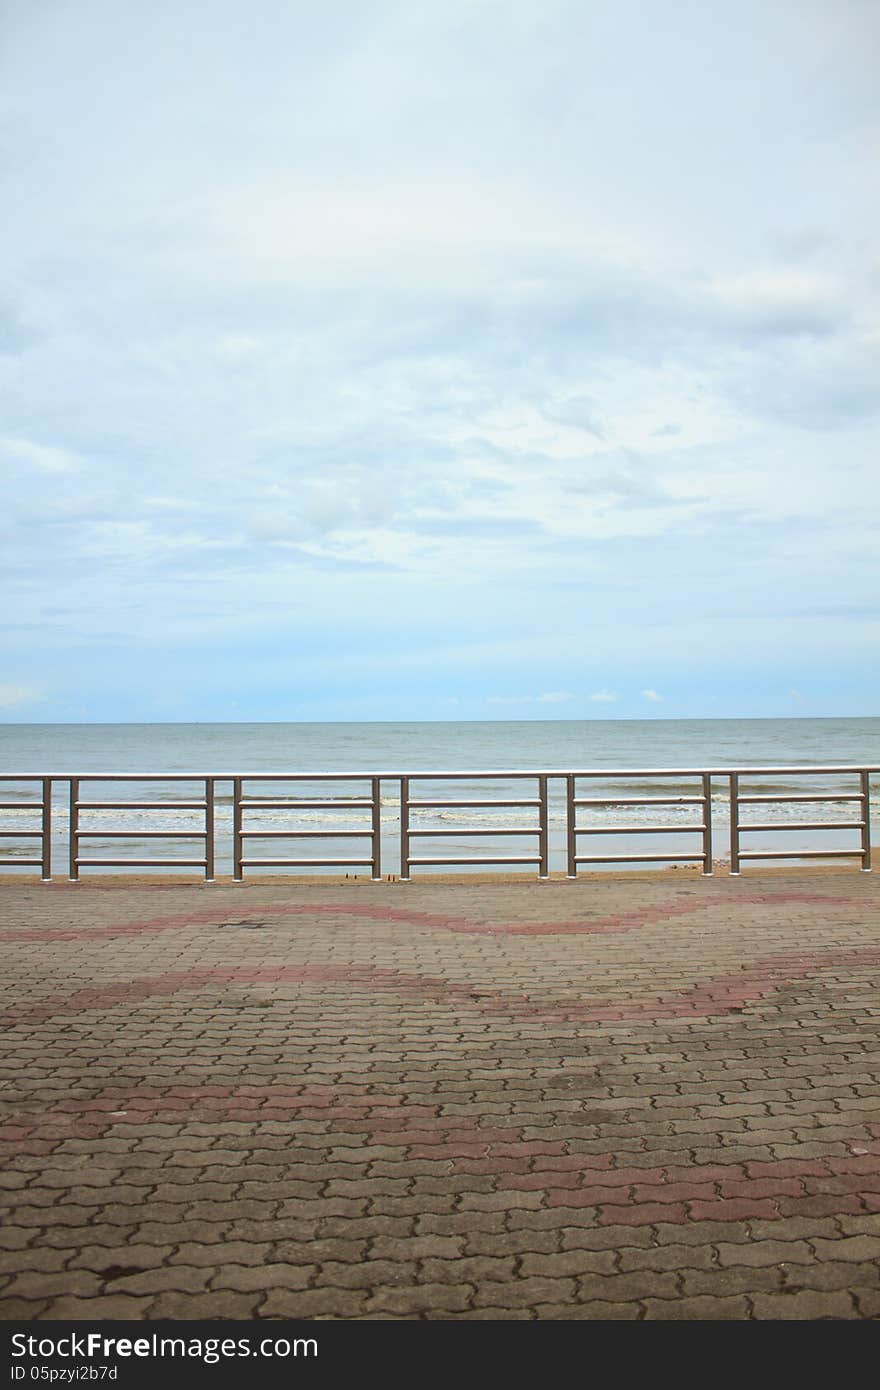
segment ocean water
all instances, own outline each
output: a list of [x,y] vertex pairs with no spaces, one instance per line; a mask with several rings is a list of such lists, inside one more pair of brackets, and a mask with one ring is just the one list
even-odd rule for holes
[[[40,787],[26,776],[83,776],[81,800],[127,802],[147,799],[161,803],[162,810],[97,809],[81,812],[81,856],[99,858],[195,858],[202,851],[183,835],[203,828],[202,812],[174,808],[173,801],[201,796],[197,776],[249,776],[247,795],[290,799],[290,808],[248,809],[245,828],[286,834],[286,838],[249,841],[246,857],[365,857],[370,819],[368,809],[335,807],[333,801],[365,797],[370,785],[363,773],[386,774],[381,786],[383,874],[399,873],[400,773],[534,771],[556,774],[579,770],[853,766],[880,768],[880,718],[858,719],[429,722],[383,723],[0,725],[0,775],[4,776],[0,798],[17,806],[0,812],[0,829],[13,833],[35,828]],[[579,854],[667,853],[673,862],[700,849],[698,806],[583,807],[578,811]],[[411,828],[426,833],[413,838],[414,856],[455,858],[537,854],[537,836],[490,833],[492,826],[521,831],[536,826],[535,808],[433,807],[412,811]],[[468,783],[424,776],[411,785],[411,796],[424,801],[534,799],[538,782],[490,777]],[[577,781],[578,797],[693,796],[700,788],[696,778],[644,776],[623,778],[606,775]],[[858,786],[854,774],[814,775],[784,772],[741,778],[741,793],[850,795]],[[748,807],[742,820],[769,825],[856,820],[857,802],[803,802]],[[858,831],[829,829],[754,832],[743,847],[781,850],[858,848]],[[551,775],[549,806],[551,871],[565,868],[565,782]],[[217,873],[231,871],[231,780],[216,784]],[[66,784],[58,784],[53,795],[53,871],[66,872],[69,815]],[[724,860],[729,850],[728,780],[713,778],[713,856]],[[350,781],[269,783],[259,773],[351,772],[363,775]],[[34,841],[8,834],[0,840],[0,861],[8,870],[34,853]],[[193,774],[193,782],[138,783],[137,774]],[[336,831],[333,840],[296,839],[295,832]],[[174,840],[139,838],[150,829],[176,831]],[[101,782],[101,773],[131,774],[129,783]],[[644,831],[651,822],[674,827],[662,836]],[[297,807],[297,801],[323,800],[321,807]],[[623,828],[613,834],[600,831],[608,823]],[[363,866],[350,866],[352,874],[369,874]],[[345,872],[343,867],[308,872]]]

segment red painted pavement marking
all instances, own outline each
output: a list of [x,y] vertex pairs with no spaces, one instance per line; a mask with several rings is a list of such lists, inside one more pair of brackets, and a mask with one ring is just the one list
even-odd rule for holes
[[423,997],[446,997],[471,1000],[473,995],[473,986],[452,984],[447,980],[374,967],[337,966],[319,965],[255,967],[246,966],[193,969],[78,990],[68,995],[55,996],[29,1008],[5,1010],[0,1016],[0,1023],[12,1026],[21,1022],[37,1022],[61,1015],[65,1016],[120,1003],[138,1003],[154,996],[164,996],[187,990],[196,991],[212,984],[334,983],[361,984],[371,990],[392,988],[402,993],[415,993]]
[[861,898],[812,894],[780,894],[752,893],[733,896],[715,895],[649,906],[592,920],[553,922],[485,924],[461,917],[353,903],[280,904],[276,903],[219,908],[97,928],[47,927],[0,932],[0,942],[95,941],[160,932],[189,926],[226,924],[231,917],[243,922],[270,916],[285,917],[333,914],[370,920],[407,923],[416,926],[436,927],[456,932],[479,935],[563,935],[616,934],[669,918],[688,915],[714,906],[804,904],[869,908],[875,906]]
[[[478,1118],[439,1116],[437,1106],[414,1105],[395,1094],[368,1094],[353,1082],[344,1087],[266,1085],[171,1087],[160,1093],[155,1087],[107,1088],[95,1099],[70,1098],[37,1115],[19,1114],[0,1133],[12,1154],[45,1154],[71,1136],[96,1139],[153,1122],[176,1127],[215,1121],[219,1129],[232,1117],[257,1126],[268,1120],[290,1123],[290,1148],[275,1153],[296,1174],[296,1156],[313,1163],[315,1150],[296,1146],[296,1122],[314,1114],[329,1123],[325,1147],[333,1147],[335,1131],[364,1138],[356,1147],[368,1163],[371,1149],[387,1145],[393,1131],[397,1144],[408,1149],[408,1160],[446,1160],[466,1192],[468,1174],[495,1175],[497,1191],[542,1191],[547,1208],[595,1208],[600,1224],[650,1225],[709,1220],[783,1219],[803,1215],[858,1213],[880,1207],[880,1141],[850,1154],[808,1159],[637,1167],[621,1163],[619,1153],[564,1155],[564,1142],[521,1141],[522,1129],[482,1130]],[[260,1136],[253,1134],[253,1148],[260,1150]]]
[[[565,1154],[566,1140],[522,1140],[523,1126],[494,1129],[481,1125],[482,1115],[440,1115],[441,1102],[431,1105],[409,1102],[398,1091],[370,1092],[369,1083],[321,1084],[305,1082],[294,1084],[274,1083],[233,1085],[107,1086],[91,1097],[73,1096],[44,1107],[40,1112],[14,1111],[14,1102],[6,1102],[10,1112],[0,1137],[8,1142],[25,1133],[38,1133],[48,1124],[80,1121],[105,1133],[119,1124],[140,1126],[170,1113],[195,1123],[215,1115],[226,1119],[230,1106],[249,1110],[255,1123],[272,1118],[267,1112],[282,1111],[290,1117],[312,1109],[344,1131],[361,1132],[384,1147],[395,1134],[414,1157],[460,1160],[487,1155],[530,1158],[536,1171],[589,1170],[591,1185],[614,1187],[695,1181],[702,1183],[803,1179],[838,1174],[875,1175],[880,1171],[880,1139],[852,1141],[852,1154],[770,1160],[737,1160],[725,1163],[628,1167],[621,1152]],[[526,1127],[534,1128],[533,1117]]]
[[768,956],[750,968],[713,977],[682,989],[644,997],[617,1001],[598,998],[583,1002],[561,999],[535,1000],[529,995],[475,994],[473,986],[391,969],[327,965],[251,967],[247,966],[194,969],[85,989],[47,999],[32,1007],[0,1013],[0,1023],[11,1027],[124,1003],[134,1003],[187,990],[195,991],[215,983],[242,984],[335,983],[363,986],[370,991],[390,991],[422,998],[478,1004],[481,1012],[498,1012],[515,1019],[524,1017],[563,1021],[602,1021],[696,1017],[723,1014],[771,994],[782,985],[833,969],[880,964],[880,948],[855,948]]

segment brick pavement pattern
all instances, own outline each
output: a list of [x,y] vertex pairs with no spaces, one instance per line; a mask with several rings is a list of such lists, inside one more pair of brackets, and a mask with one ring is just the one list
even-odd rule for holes
[[800,1319],[880,1318],[880,888],[869,874],[751,871],[741,879],[674,873],[541,882],[296,883],[199,885],[91,880],[76,885],[7,881],[0,886],[2,970],[0,1085],[0,1316],[8,1320],[133,1318]]

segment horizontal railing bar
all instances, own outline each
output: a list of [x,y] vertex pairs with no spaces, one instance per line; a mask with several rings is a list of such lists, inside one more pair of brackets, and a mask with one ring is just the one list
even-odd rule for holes
[[376,771],[366,770],[344,772],[334,771],[284,772],[277,771],[210,774],[220,780],[240,780],[244,783],[265,781],[278,782],[319,782],[323,781],[364,782],[376,778],[394,778],[403,775],[398,771],[390,770]]
[[40,802],[36,803],[32,802],[0,802],[0,810],[15,810],[33,812],[41,811],[45,809],[44,803]]
[[622,833],[633,834],[676,833],[684,833],[704,832],[706,828],[703,824],[698,825],[624,826],[614,826],[604,825],[593,827],[573,826],[575,834],[618,834]]
[[841,850],[798,850],[791,849],[775,851],[739,851],[739,859],[779,858],[784,859],[842,857],[862,857],[861,849]]
[[470,771],[462,770],[442,770],[438,769],[400,772],[378,773],[373,775],[390,778],[404,776],[411,782],[443,780],[483,780],[487,778],[499,781],[529,779],[536,780],[542,776],[567,776],[565,772],[548,772],[538,769],[487,769]]
[[371,800],[366,799],[338,800],[304,800],[290,801],[242,797],[239,803],[243,810],[250,809],[282,809],[292,811],[303,809],[371,809],[373,804]]
[[372,830],[325,830],[318,831],[310,830],[275,830],[271,831],[249,830],[242,830],[241,839],[252,838],[281,838],[285,839],[298,838],[368,838],[372,836]]
[[190,839],[205,838],[206,834],[205,830],[133,830],[99,829],[78,827],[76,834],[78,838],[117,838],[137,840],[143,838],[183,838]]
[[436,808],[464,808],[473,807],[490,808],[507,807],[538,808],[542,802],[538,799],[500,800],[470,800],[409,800],[408,804],[411,809]]
[[752,831],[769,832],[807,830],[834,830],[861,829],[865,827],[866,822],[862,821],[852,822],[792,822],[780,824],[751,824],[740,822],[739,829],[741,833]]
[[847,794],[801,793],[797,794],[777,795],[764,794],[760,795],[741,795],[737,798],[740,804],[757,804],[794,802],[809,803],[851,801],[862,800],[862,794],[857,792]]
[[880,773],[880,764],[848,764],[806,765],[737,765],[718,767],[638,768],[599,768],[569,771],[565,773],[545,772],[549,776],[600,777],[625,776],[726,776],[734,774],[744,777],[755,775],[857,773],[861,772]]
[[703,861],[706,857],[702,854],[674,854],[651,853],[646,852],[639,854],[618,854],[603,856],[575,856],[575,863],[632,862],[654,862]]
[[535,864],[540,864],[540,856],[493,856],[491,857],[463,857],[459,858],[427,857],[410,858],[408,862],[412,865],[445,865],[468,864],[483,864],[487,865],[512,863]]
[[880,765],[853,764],[835,765],[822,765],[752,766],[743,765],[727,769],[717,775],[727,775],[733,773],[743,777],[766,775],[779,775],[791,773],[804,776],[812,774],[824,775],[838,773],[844,774],[873,773],[880,773]]
[[[44,775],[55,781],[67,782],[74,781],[81,784],[100,782],[150,782],[154,783],[171,782],[203,782],[212,780],[229,781],[233,780],[233,774],[197,772],[183,773],[120,773],[106,771],[87,773],[52,773]],[[14,780],[10,773],[5,779]],[[32,777],[29,780],[40,780]]]
[[705,799],[701,796],[665,797],[615,797],[593,798],[574,798],[571,803],[574,806],[612,806],[631,805],[635,806],[652,805],[684,805],[701,804]]
[[281,859],[257,858],[259,859],[244,859],[240,861],[242,867],[265,866],[363,866],[370,867],[373,861],[369,859],[326,858]]
[[5,838],[42,838],[43,833],[42,830],[22,830],[17,829],[13,830],[0,830],[0,837]]
[[419,836],[423,837],[473,835],[529,835],[534,836],[540,834],[540,827],[524,828],[518,827],[456,828],[449,828],[445,827],[441,829],[421,828],[409,828],[409,837]]
[[19,858],[13,859],[7,859],[0,857],[0,864],[3,868],[23,866],[32,867],[42,867],[44,861],[36,859],[23,859]]
[[182,859],[134,858],[120,859],[98,858],[81,858],[77,857],[74,861],[77,867],[96,866],[107,866],[120,867],[133,866],[137,867],[146,866],[206,867],[207,859]]
[[141,810],[145,809],[168,810],[188,809],[197,810],[207,810],[208,803],[204,800],[198,801],[187,801],[141,802],[130,801],[113,803],[109,802],[88,802],[78,801],[74,803],[75,809],[82,811],[97,809],[126,810]]
[[395,767],[349,771],[242,771],[191,771],[187,773],[119,773],[115,771],[50,771],[46,773],[0,773],[0,781],[41,781],[48,776],[55,781],[204,781],[208,778],[218,781],[311,781],[368,781],[372,777],[409,777],[411,781],[423,781],[443,777],[465,778],[470,777],[700,777],[707,773],[714,777],[726,777],[732,772],[744,777],[754,773],[880,773],[880,763],[727,763],[715,767],[481,767],[421,767],[417,771]]
[[731,765],[717,767],[540,769],[412,770],[388,769],[351,772],[253,772],[127,773],[105,772],[77,773],[0,773],[0,782],[38,782],[47,779],[64,782],[195,782],[208,780],[221,781],[292,781],[309,782],[407,778],[411,781],[438,780],[479,780],[489,778],[497,780],[546,777],[557,778],[586,778],[696,776],[726,776],[835,774],[880,773],[880,764],[787,765]]

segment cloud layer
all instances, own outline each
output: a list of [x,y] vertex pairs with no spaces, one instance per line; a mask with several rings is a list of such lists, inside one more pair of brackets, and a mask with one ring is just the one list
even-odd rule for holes
[[660,20],[638,3],[287,3],[197,5],[24,4],[7,5],[0,94],[0,169],[9,216],[0,228],[0,459],[8,641],[1,679],[7,718],[427,718],[454,717],[600,717],[800,713],[877,713],[878,414],[880,410],[877,10],[865,4],[671,5]]

